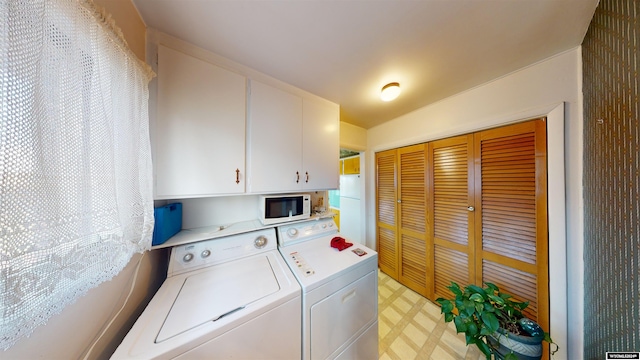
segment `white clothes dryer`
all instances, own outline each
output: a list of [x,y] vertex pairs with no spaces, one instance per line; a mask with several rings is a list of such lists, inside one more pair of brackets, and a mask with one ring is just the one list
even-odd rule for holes
[[377,253],[363,245],[343,239],[353,245],[341,251],[331,246],[332,239],[341,236],[332,217],[278,226],[278,238],[280,251],[302,287],[302,360],[345,359],[378,359],[378,342]]
[[277,249],[277,240],[275,228],[256,231],[172,247],[167,278],[113,355],[113,359],[301,359],[301,288]]

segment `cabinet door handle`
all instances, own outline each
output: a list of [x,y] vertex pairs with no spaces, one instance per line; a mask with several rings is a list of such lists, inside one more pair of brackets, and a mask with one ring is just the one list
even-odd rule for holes
[[308,183],[309,181],[309,176],[308,172],[305,172],[306,177],[305,182]]
[[467,210],[471,212],[475,210],[476,209],[472,206],[468,206]]
[[240,171],[238,168],[235,170],[236,174],[236,184],[239,184],[240,180],[239,179],[239,175]]
[[300,177],[298,170],[296,173],[296,183],[299,183]]

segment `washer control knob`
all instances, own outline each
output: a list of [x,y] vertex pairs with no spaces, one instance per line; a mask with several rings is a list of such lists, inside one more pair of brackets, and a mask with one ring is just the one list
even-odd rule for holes
[[254,246],[259,249],[265,247],[268,241],[268,239],[264,236],[260,236],[254,240]]
[[322,224],[322,228],[324,229],[328,226],[326,224]]
[[201,256],[202,258],[206,258],[210,256],[211,255],[211,251],[207,249],[201,252]]
[[329,222],[328,225],[329,228],[333,227],[334,224],[331,222]]
[[185,262],[189,262],[193,260],[194,256],[192,253],[188,253],[184,255],[183,260]]
[[298,230],[297,229],[292,227],[287,230],[287,234],[291,237],[295,237],[298,233]]

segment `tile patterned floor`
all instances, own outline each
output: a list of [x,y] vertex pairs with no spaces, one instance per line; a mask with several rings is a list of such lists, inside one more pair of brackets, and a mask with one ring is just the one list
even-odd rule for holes
[[476,346],[466,346],[464,336],[456,333],[453,323],[445,323],[439,307],[420,295],[402,285],[379,270],[378,274],[379,332],[379,360],[408,360],[413,359],[454,360],[484,360],[485,358]]

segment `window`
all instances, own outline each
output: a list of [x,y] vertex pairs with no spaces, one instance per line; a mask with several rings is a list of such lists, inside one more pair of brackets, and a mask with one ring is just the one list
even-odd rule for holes
[[152,72],[133,55],[117,32],[89,2],[73,0],[43,1],[15,2],[0,2],[0,14],[4,32],[0,48],[0,300],[3,314],[0,323],[0,347],[6,349],[92,288],[118,274],[134,254],[150,248],[153,225],[152,177],[147,113],[148,85]]

